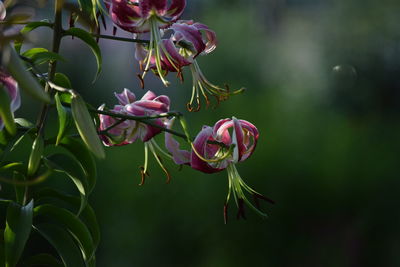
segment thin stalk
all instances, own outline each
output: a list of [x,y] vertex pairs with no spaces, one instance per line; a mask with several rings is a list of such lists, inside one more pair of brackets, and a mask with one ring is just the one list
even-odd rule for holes
[[135,39],[120,37],[107,35],[97,34],[92,34],[92,36],[98,38],[114,40],[119,41],[127,42],[140,43],[144,43],[148,44],[150,42],[149,40]]

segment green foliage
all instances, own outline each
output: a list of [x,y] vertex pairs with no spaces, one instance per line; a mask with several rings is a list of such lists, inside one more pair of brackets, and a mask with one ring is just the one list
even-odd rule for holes
[[57,251],[61,258],[65,267],[76,267],[85,266],[83,258],[79,248],[74,241],[72,237],[68,231],[64,228],[60,226],[52,224],[46,223],[41,224],[33,226],[35,230],[39,232]]
[[13,113],[11,112],[9,94],[6,92],[4,87],[0,84],[0,117],[4,123],[5,127],[7,130],[11,135],[15,135],[16,133],[16,125],[15,125]]
[[97,65],[97,71],[94,79],[93,82],[97,79],[101,71],[102,65],[102,60],[101,51],[99,46],[91,34],[84,30],[79,28],[70,28],[70,29],[64,32],[64,36],[72,36],[76,37],[80,39],[88,45],[91,49],[96,59]]
[[39,168],[40,164],[40,163],[44,149],[44,142],[43,138],[39,132],[33,143],[31,153],[29,158],[27,175],[30,176],[34,175]]
[[8,45],[5,45],[4,53],[8,53],[8,62],[5,64],[8,70],[12,75],[14,79],[18,82],[20,88],[24,90],[33,97],[43,102],[49,103],[50,99],[47,93],[43,89],[36,79],[34,79],[32,75],[28,72],[27,72],[25,67],[21,61],[15,50]]
[[26,206],[22,206],[14,202],[10,202],[7,211],[6,227],[4,232],[5,256],[6,267],[11,267],[16,265],[24,249],[27,240],[30,234],[32,226],[33,208],[33,199]]
[[65,61],[65,59],[57,53],[51,52],[44,48],[32,48],[22,53],[22,57],[23,56],[27,58],[30,59],[30,62],[35,65],[38,65],[50,62],[59,61]]
[[80,95],[73,95],[71,102],[71,107],[72,113],[75,123],[75,124],[82,139],[85,143],[91,152],[100,159],[105,158],[105,154],[103,146],[99,138],[96,130],[94,126],[93,120],[88,111],[86,104]]
[[59,124],[59,130],[57,135],[56,144],[57,146],[62,139],[63,139],[72,123],[72,117],[70,109],[63,106],[60,99],[58,92],[55,96],[55,99],[58,116]]

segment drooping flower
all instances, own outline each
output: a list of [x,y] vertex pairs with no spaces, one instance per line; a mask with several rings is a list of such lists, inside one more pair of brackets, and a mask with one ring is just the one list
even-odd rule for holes
[[[12,76],[7,73],[7,72],[0,68],[0,86],[3,86],[5,90],[8,94],[10,99],[10,109],[13,114],[20,106],[21,102],[20,94],[17,82],[14,80]],[[0,116],[0,130],[2,130],[4,126],[4,124]]]
[[[105,133],[101,135],[104,145],[108,146],[129,144],[134,142],[139,138],[141,141],[146,142],[156,135],[161,132],[160,127],[164,127],[166,120],[163,118],[158,118],[152,119],[153,126],[133,120],[122,119],[118,119],[108,115],[100,114],[100,131]],[[133,116],[137,117],[142,116],[153,116],[168,112],[170,102],[168,97],[164,95],[156,96],[152,91],[148,91],[140,100],[136,100],[136,96],[132,92],[125,88],[121,94],[114,93],[119,102],[119,105],[115,105],[111,112],[119,114]],[[104,104],[98,110],[104,110]]]
[[[161,54],[166,51],[166,49],[161,39],[162,35],[160,29],[168,28],[171,24],[179,19],[186,5],[186,0],[173,0],[169,1],[165,0],[104,0],[104,2],[114,23],[122,29],[129,32],[138,33],[150,32],[150,40],[147,48],[149,52],[146,58],[143,60],[142,65],[145,66],[143,74],[141,78],[143,79],[151,64],[155,64],[158,74],[165,86],[168,86],[168,82],[164,77],[165,75],[161,66]],[[168,61],[171,65],[176,67],[176,71],[180,70],[175,65],[172,58],[167,53],[165,60]]]
[[146,60],[151,57],[149,67],[159,74],[159,69],[157,64],[162,68],[163,74],[169,72],[178,72],[178,77],[183,78],[181,70],[183,66],[190,66],[192,77],[192,93],[191,98],[187,105],[188,111],[197,111],[201,108],[200,97],[201,94],[205,99],[208,107],[210,104],[209,96],[215,97],[217,104],[221,101],[227,99],[232,94],[237,94],[244,89],[237,90],[233,92],[229,92],[229,87],[224,88],[215,85],[208,81],[201,70],[196,60],[197,55],[205,55],[210,53],[217,47],[217,40],[215,32],[205,25],[201,23],[194,22],[190,20],[181,20],[171,25],[168,30],[172,31],[170,38],[163,40],[165,50],[162,51],[160,58],[160,63],[157,63],[157,58],[142,44],[136,44],[136,51],[135,55],[137,60],[143,65]]
[[[249,122],[244,120],[239,120],[233,117],[232,119],[224,119],[217,122],[214,127],[204,126],[197,136],[192,144],[192,149],[189,157],[188,152],[179,148],[179,143],[173,139],[171,134],[167,133],[165,137],[167,150],[173,155],[175,163],[180,164],[189,164],[192,168],[205,173],[214,173],[226,169],[228,173],[229,189],[224,209],[224,215],[225,223],[227,220],[227,206],[232,194],[239,209],[237,217],[245,218],[243,203],[245,203],[262,216],[267,216],[258,209],[258,198],[274,203],[270,200],[248,186],[241,178],[236,168],[235,164],[243,161],[250,157],[256,147],[257,142],[259,135],[257,128]],[[254,197],[257,208],[253,206],[244,194],[246,191]],[[167,127],[171,127],[169,123]]]
[[[170,102],[168,96],[163,95],[157,96],[152,91],[148,91],[140,100],[136,100],[135,94],[125,88],[120,94],[114,93],[120,105],[115,105],[110,112],[122,115],[135,116],[137,120],[118,118],[104,114],[100,114],[100,124],[99,128],[100,132],[100,137],[105,146],[118,146],[130,144],[138,140],[144,142],[145,155],[144,166],[140,168],[142,179],[141,184],[143,184],[146,176],[148,176],[148,157],[149,151],[153,154],[156,160],[167,176],[167,183],[170,179],[169,173],[163,164],[158,152],[162,153],[170,157],[167,153],[163,151],[153,138],[163,130],[168,122],[168,118],[162,114],[169,112]],[[98,108],[104,112],[105,106],[104,104]],[[148,122],[146,123],[140,121],[142,118]]]
[[6,15],[6,9],[3,3],[3,2],[0,1],[0,21],[3,21],[5,19]]

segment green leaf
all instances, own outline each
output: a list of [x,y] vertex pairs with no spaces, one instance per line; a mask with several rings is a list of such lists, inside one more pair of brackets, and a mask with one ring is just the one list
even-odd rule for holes
[[14,120],[14,116],[12,112],[11,113],[10,99],[9,95],[5,88],[0,83],[0,117],[1,119],[4,123],[6,129],[12,136],[16,134],[17,130]]
[[2,229],[0,229],[0,267],[4,267],[5,261],[5,256],[4,252],[5,248],[4,239],[4,230]]
[[[100,240],[100,231],[98,223],[96,217],[96,215],[92,207],[88,203],[79,216],[85,224],[91,233],[95,249],[98,245]],[[37,202],[40,202],[44,198],[51,198],[63,201],[64,203],[68,204],[77,210],[80,205],[80,198],[60,192],[50,188],[44,188],[43,190],[37,191],[35,195],[38,199]]]
[[8,62],[6,59],[6,67],[11,74],[18,83],[19,87],[23,89],[27,93],[33,97],[43,102],[50,103],[50,98],[48,94],[44,91],[42,86],[38,82],[29,72],[27,72],[25,67],[21,61],[19,57],[13,48],[12,49],[7,43],[4,47],[4,52],[8,57]]
[[56,72],[53,82],[57,85],[68,89],[72,88],[72,85],[69,79],[65,74]]
[[32,146],[32,150],[29,158],[27,175],[30,176],[34,175],[38,169],[39,168],[44,148],[44,141],[41,135],[39,133],[38,135],[34,141]]
[[80,194],[81,198],[81,204],[79,209],[78,214],[84,209],[87,203],[88,193],[88,186],[84,174],[80,171],[81,169],[78,163],[72,158],[64,154],[56,154],[50,156],[46,158],[47,162],[54,170],[65,174],[72,180]]
[[49,224],[41,224],[33,226],[35,230],[37,230],[56,250],[60,256],[63,262],[64,266],[69,267],[76,267],[85,266],[80,250],[75,243],[68,231],[60,226]]
[[32,257],[23,262],[22,266],[37,266],[44,267],[42,266],[55,267],[63,267],[64,265],[57,259],[53,256],[49,254],[43,253],[32,256]]
[[94,255],[95,249],[91,235],[88,229],[84,223],[76,216],[71,212],[66,209],[55,206],[53,205],[45,204],[34,208],[34,217],[42,215],[48,216],[55,220],[58,225],[63,225],[72,235],[76,239],[83,254],[85,262],[89,261]]
[[71,105],[72,113],[76,126],[81,137],[89,149],[96,156],[101,159],[105,158],[105,154],[103,146],[98,136],[96,129],[95,129],[92,117],[91,117],[84,101],[80,95],[74,95],[72,98]]
[[61,140],[65,135],[67,131],[71,125],[72,121],[70,112],[61,104],[60,98],[58,93],[56,93],[55,98],[56,106],[58,114],[59,124],[59,130],[57,136],[56,145],[58,145]]
[[8,207],[7,212],[6,227],[4,232],[5,252],[6,266],[15,266],[17,263],[24,249],[27,240],[30,234],[32,225],[33,205],[33,199],[26,206],[22,206],[14,202],[11,202]]
[[89,193],[92,191],[96,183],[97,173],[96,164],[92,155],[88,150],[86,146],[79,140],[71,137],[66,137],[61,140],[60,145],[69,151],[75,158],[79,163],[84,172],[88,183],[88,187]]
[[[14,187],[16,194],[16,201],[22,205],[25,203],[26,199],[26,193],[27,187],[18,185],[15,184]],[[13,176],[13,180],[18,182],[19,181],[25,181],[26,179],[26,177],[22,174],[18,172],[14,172]]]
[[31,122],[24,118],[15,118],[14,120],[16,124],[20,125],[22,127],[28,128],[32,128],[36,126]]
[[21,55],[28,58],[30,58],[33,64],[38,65],[48,62],[61,61],[65,61],[65,59],[57,53],[51,52],[44,48],[33,48],[26,51]]
[[102,61],[101,51],[97,43],[90,33],[86,31],[79,28],[70,28],[70,29],[64,32],[64,36],[74,36],[80,39],[88,45],[91,49],[96,59],[97,65],[97,72],[93,82],[96,81],[97,78],[101,71]]
[[[52,28],[53,26],[53,24],[48,22],[42,21],[38,21],[40,22],[33,22],[29,23],[22,28],[20,32],[23,34],[26,34],[39,27],[48,27]],[[19,54],[23,43],[22,40],[16,40],[14,44],[15,49]]]

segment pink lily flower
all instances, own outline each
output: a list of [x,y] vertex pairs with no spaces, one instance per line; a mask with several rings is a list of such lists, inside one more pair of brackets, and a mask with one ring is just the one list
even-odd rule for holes
[[[133,120],[116,119],[116,118],[106,115],[100,114],[100,131],[107,133],[101,134],[100,136],[105,146],[124,145],[132,143],[139,139],[144,142],[148,141],[156,135],[161,132],[161,129],[150,125]],[[119,102],[119,105],[115,105],[111,112],[127,115],[136,116],[147,116],[158,115],[169,111],[169,106],[170,102],[168,97],[164,95],[156,96],[152,91],[148,91],[140,100],[136,100],[136,96],[132,92],[125,88],[121,94],[114,93]],[[152,120],[153,123],[162,127],[164,126],[166,122],[164,118],[157,118]],[[104,110],[105,105],[101,105],[98,110]]]
[[[156,142],[153,137],[161,132],[161,128],[165,128],[168,123],[168,119],[166,117],[150,119],[154,126],[134,120],[118,119],[108,115],[99,114],[100,124],[99,128],[100,132],[100,137],[105,146],[118,146],[130,144],[139,139],[144,143],[145,157],[144,166],[140,168],[141,176],[141,181],[140,185],[144,184],[145,178],[148,174],[148,158],[149,150],[153,155],[158,163],[167,176],[167,182],[170,182],[170,176],[168,171],[163,164],[161,158],[158,153],[162,153],[168,157],[170,157]],[[114,93],[120,105],[115,105],[111,112],[117,113],[125,115],[146,117],[147,116],[154,116],[169,112],[170,102],[168,96],[163,95],[157,96],[152,91],[148,91],[140,100],[136,100],[136,95],[127,89],[125,89],[120,94]],[[104,110],[104,103],[98,110]]]
[[[191,21],[180,20],[172,25],[169,30],[174,32],[169,39],[163,39],[165,49],[162,52],[159,65],[163,71],[162,75],[169,72],[178,72],[178,77],[183,78],[181,70],[183,66],[189,66],[192,74],[192,93],[191,98],[187,105],[188,111],[199,111],[201,106],[200,101],[200,94],[205,98],[208,107],[210,104],[209,96],[215,97],[217,104],[221,101],[227,99],[232,94],[236,94],[244,90],[242,89],[232,92],[230,92],[228,87],[224,88],[215,85],[209,82],[201,70],[196,60],[197,55],[205,55],[210,53],[217,47],[217,40],[215,32],[205,25]],[[146,49],[143,44],[136,44],[136,51],[135,56],[142,66],[145,60],[152,56],[149,67],[155,71],[159,75],[159,69],[157,66],[157,59],[154,55],[150,55],[150,51]],[[193,104],[196,100],[197,107]]]
[[[258,209],[258,199],[262,199],[273,203],[273,201],[265,197],[248,186],[241,178],[236,168],[235,164],[243,161],[250,157],[255,150],[259,134],[257,128],[249,122],[244,120],[239,120],[233,117],[232,119],[224,119],[217,122],[214,127],[204,126],[197,136],[192,144],[192,150],[189,155],[188,152],[179,148],[179,143],[173,139],[171,134],[167,133],[165,135],[166,148],[173,156],[175,163],[180,164],[188,164],[194,169],[198,170],[205,173],[214,173],[226,169],[228,173],[229,189],[224,208],[224,219],[227,223],[227,206],[232,194],[239,209],[237,217],[245,218],[243,203],[245,203],[262,216],[267,216]],[[247,190],[255,199],[257,208],[253,206],[244,194]],[[172,127],[170,122],[166,127]]]
[[[168,27],[180,18],[186,5],[186,0],[170,0],[172,1],[163,0],[104,0],[104,2],[109,11],[110,16],[114,23],[115,24],[124,30],[134,33],[139,33],[150,32],[150,41],[147,48],[149,52],[148,56],[142,61],[142,65],[144,65],[144,72],[140,79],[143,79],[151,64],[155,64],[159,76],[165,86],[169,86],[169,82],[165,79],[165,75],[161,66],[161,54],[166,51],[164,44],[161,38],[162,34],[160,30]],[[176,71],[180,70],[175,65],[172,58],[166,54],[166,60],[172,65],[176,67]]]
[[[0,85],[4,87],[6,91],[9,95],[11,101],[10,102],[10,109],[13,113],[20,107],[21,103],[21,99],[19,90],[17,82],[13,79],[14,78],[7,73],[7,72],[0,68]],[[4,124],[1,118],[0,119],[0,131],[4,128]]]

